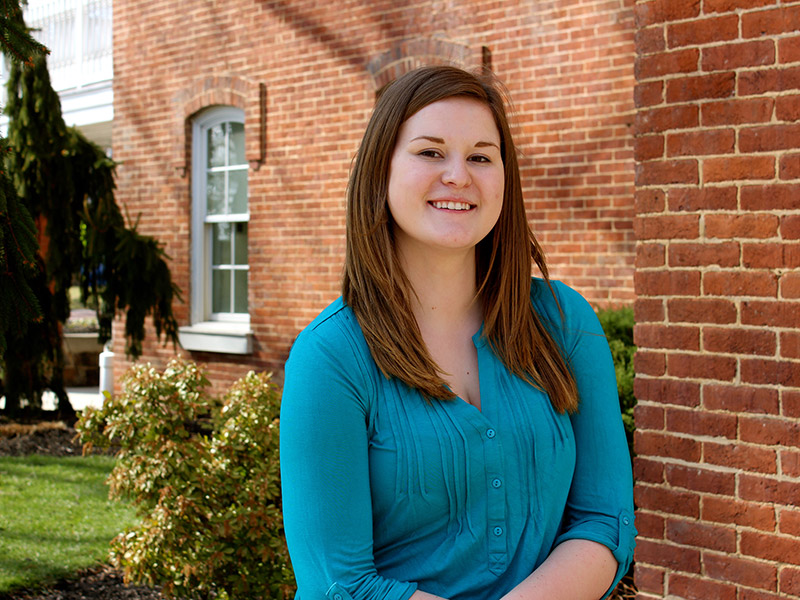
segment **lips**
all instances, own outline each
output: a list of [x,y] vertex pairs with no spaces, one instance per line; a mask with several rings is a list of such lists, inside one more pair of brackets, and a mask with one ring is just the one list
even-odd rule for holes
[[474,205],[461,201],[448,201],[443,200],[441,201],[430,201],[429,204],[435,208],[439,209],[443,209],[457,211],[468,211],[474,208]]

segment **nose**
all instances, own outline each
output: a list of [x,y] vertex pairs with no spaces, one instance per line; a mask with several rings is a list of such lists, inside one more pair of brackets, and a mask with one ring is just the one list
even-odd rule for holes
[[444,183],[456,187],[465,187],[471,184],[471,176],[467,162],[461,158],[452,157],[445,165],[445,169],[443,173],[442,179]]

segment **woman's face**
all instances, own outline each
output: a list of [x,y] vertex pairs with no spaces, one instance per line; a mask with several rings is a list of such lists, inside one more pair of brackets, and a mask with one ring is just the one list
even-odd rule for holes
[[504,166],[501,158],[500,135],[491,112],[485,104],[471,98],[453,97],[430,104],[416,113],[402,124],[391,159],[388,192],[388,205],[394,221],[395,239],[400,252],[461,251],[474,248],[491,230],[497,221],[502,207],[504,188]]

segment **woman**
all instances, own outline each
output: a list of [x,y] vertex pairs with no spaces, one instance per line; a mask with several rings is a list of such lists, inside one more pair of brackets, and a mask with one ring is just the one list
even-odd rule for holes
[[[631,474],[609,349],[592,309],[574,290],[548,279],[544,256],[526,221],[517,160],[497,83],[449,66],[416,69],[388,86],[379,98],[355,160],[348,189],[347,248],[342,297],[320,314],[296,340],[287,364],[281,418],[281,459],[285,529],[301,600],[399,600],[596,599],[604,596],[629,568],[634,542]],[[530,279],[532,258],[544,278]]]

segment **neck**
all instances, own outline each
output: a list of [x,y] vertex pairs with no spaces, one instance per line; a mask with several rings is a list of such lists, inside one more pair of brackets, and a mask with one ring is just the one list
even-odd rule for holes
[[420,255],[409,253],[401,253],[400,260],[405,273],[416,295],[411,298],[413,314],[422,330],[445,328],[460,326],[474,327],[476,332],[482,320],[481,306],[476,297],[475,252],[473,248],[462,252],[448,252]]

